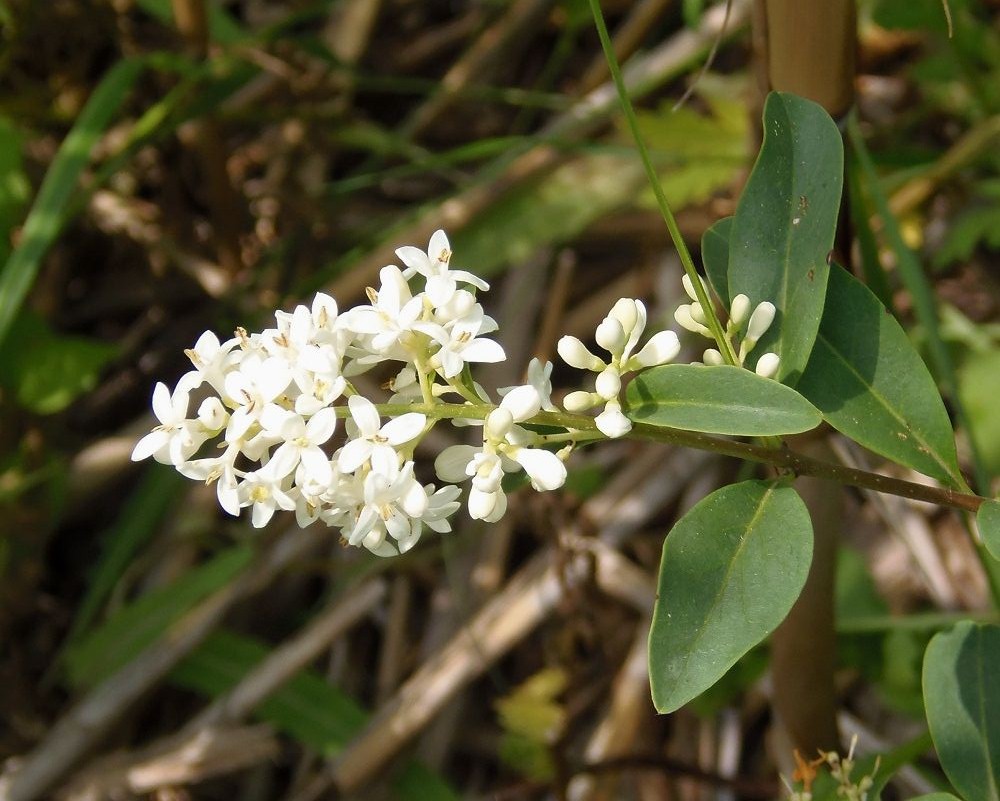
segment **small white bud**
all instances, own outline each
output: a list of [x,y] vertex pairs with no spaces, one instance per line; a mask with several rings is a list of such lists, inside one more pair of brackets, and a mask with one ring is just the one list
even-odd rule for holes
[[707,327],[693,319],[690,305],[680,305],[674,313],[674,318],[677,323],[687,330],[711,338],[711,333]]
[[538,414],[541,408],[541,397],[537,389],[530,384],[512,388],[503,398],[499,408],[507,409],[511,414],[514,422],[522,422]]
[[605,367],[604,362],[590,352],[587,348],[578,338],[568,335],[561,337],[557,344],[557,350],[561,358],[569,365],[578,369],[598,372]]
[[221,430],[227,423],[229,416],[223,405],[218,397],[212,396],[204,400],[200,405],[198,411],[198,419],[201,424],[207,431],[217,432]]
[[504,439],[511,430],[514,423],[514,417],[509,409],[502,407],[498,407],[490,412],[487,416],[485,422],[485,434],[486,438],[495,441]]
[[[692,281],[689,275],[685,273],[682,277],[682,283],[684,290],[690,299],[697,302],[699,299]],[[703,279],[701,282],[704,289],[705,286]]]
[[640,313],[638,308],[641,304],[638,300],[627,298],[621,298],[613,306],[608,316],[617,320],[626,334],[630,333],[635,327],[640,317]]
[[612,317],[606,317],[597,328],[596,333],[596,341],[603,348],[613,354],[617,355],[621,353],[624,347],[627,337],[620,321]]
[[747,334],[745,339],[752,343],[756,343],[760,338],[769,328],[775,317],[775,308],[773,304],[765,300],[756,307],[751,316],[748,325]]
[[468,506],[470,516],[474,519],[486,520],[491,517],[495,510],[499,499],[502,495],[502,492],[484,492],[474,488],[469,491]]
[[777,374],[780,364],[780,357],[776,354],[772,352],[766,352],[758,360],[754,371],[759,375],[766,378],[774,378]]
[[609,366],[597,376],[595,388],[596,392],[604,401],[616,399],[621,389],[621,381],[619,372],[614,366]]
[[705,365],[719,366],[725,363],[724,359],[721,353],[716,349],[709,348],[704,351],[703,356],[703,361]]
[[707,325],[707,318],[703,309],[700,303],[696,302],[690,304],[689,309],[692,318],[695,322],[704,326]]
[[563,402],[564,407],[568,412],[578,413],[586,411],[596,405],[601,399],[594,393],[583,391],[575,391],[567,394]]
[[730,311],[730,324],[734,326],[740,326],[747,318],[750,311],[750,301],[747,295],[743,294],[739,294],[732,299]]
[[632,424],[630,420],[621,412],[620,405],[615,401],[611,401],[606,405],[605,409],[595,420],[596,425],[600,431],[610,438],[618,438],[625,435],[631,430]]
[[628,360],[628,368],[632,370],[665,364],[673,360],[679,352],[680,344],[676,333],[668,330],[659,332],[652,337],[641,350]]

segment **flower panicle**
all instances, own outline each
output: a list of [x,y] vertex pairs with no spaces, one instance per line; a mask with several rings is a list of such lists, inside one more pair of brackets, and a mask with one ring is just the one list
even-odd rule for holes
[[[525,384],[500,389],[497,403],[470,376],[473,365],[503,361],[507,355],[493,336],[498,327],[476,297],[490,286],[473,273],[451,267],[452,249],[444,231],[436,231],[426,250],[408,246],[395,251],[403,267],[389,265],[381,269],[379,286],[367,288],[367,303],[342,311],[331,296],[319,292],[310,304],[275,313],[274,325],[256,333],[240,328],[226,341],[206,331],[186,353],[193,367],[171,389],[161,382],[154,387],[152,405],[158,424],[136,444],[132,457],[170,464],[187,477],[214,485],[221,508],[234,516],[249,508],[253,526],[266,526],[278,510],[292,512],[301,527],[317,522],[338,528],[345,543],[385,556],[407,552],[426,530],[447,534],[467,482],[465,503],[471,517],[495,523],[508,509],[503,476],[522,470],[538,492],[561,488],[567,477],[565,462],[577,441],[593,440],[593,432],[568,429],[555,435],[538,433],[530,423],[539,413],[559,411],[552,399],[552,363],[531,359]],[[558,353],[571,367],[596,373],[593,391],[571,391],[562,402],[567,411],[580,412],[601,406],[593,424],[607,437],[623,437],[632,426],[621,405],[622,380],[631,373],[673,360],[680,348],[674,331],[657,332],[640,347],[648,318],[642,301],[622,297],[598,326],[593,339],[609,355],[597,357],[581,340],[567,335],[558,342]],[[439,483],[426,482],[414,452],[430,430],[446,418],[456,425],[481,424],[481,444],[448,446],[433,462]],[[366,398],[355,385],[358,375],[392,364],[384,399]],[[750,316],[744,344],[767,329],[760,305]],[[469,418],[433,414],[435,406],[446,402],[468,405]],[[399,414],[399,405],[417,407]]]

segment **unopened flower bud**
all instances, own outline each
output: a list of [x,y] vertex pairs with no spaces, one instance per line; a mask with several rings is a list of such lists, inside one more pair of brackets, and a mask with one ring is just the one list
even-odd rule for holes
[[734,326],[740,326],[747,318],[750,311],[750,301],[748,296],[744,294],[739,294],[732,299],[730,310],[730,324]]
[[620,405],[617,401],[611,401],[606,405],[605,409],[595,420],[596,425],[600,431],[610,438],[618,438],[625,435],[631,430],[632,424],[630,420],[621,412]]
[[538,414],[541,408],[541,398],[537,389],[530,384],[513,388],[505,395],[499,407],[507,410],[511,413],[513,422],[522,422]]
[[597,372],[604,368],[604,362],[590,352],[587,348],[578,338],[567,335],[560,338],[557,344],[557,350],[561,358],[569,365],[578,369],[587,370]]
[[597,376],[595,387],[596,392],[603,400],[611,400],[617,397],[621,389],[621,381],[619,372],[615,367],[609,366]]
[[584,391],[575,391],[567,394],[563,402],[563,406],[567,411],[575,413],[583,412],[593,407],[599,402],[600,398],[593,393]]
[[778,355],[772,352],[766,352],[758,360],[754,371],[759,375],[765,378],[774,378],[777,374],[780,364],[780,359]]
[[487,438],[495,441],[504,439],[513,427],[514,419],[510,409],[499,407],[489,413],[485,422],[485,433]]
[[640,312],[638,307],[642,305],[640,301],[628,298],[621,298],[613,306],[608,316],[617,320],[621,325],[624,332],[629,333],[634,329],[640,317]]
[[653,336],[639,352],[628,361],[628,369],[638,369],[665,364],[673,360],[679,352],[680,344],[676,333],[668,330],[659,332]]
[[703,361],[705,365],[717,366],[725,363],[723,356],[717,349],[709,348],[704,351],[703,356]]
[[703,326],[707,324],[707,318],[700,303],[696,302],[690,304],[689,309],[692,319]]
[[745,339],[751,343],[756,343],[760,338],[767,331],[774,319],[775,315],[775,308],[773,304],[765,300],[755,308],[749,320],[747,332]]
[[708,328],[694,319],[691,312],[691,306],[687,305],[680,305],[674,313],[674,318],[678,324],[687,330],[707,337],[711,337],[711,333]]
[[621,353],[624,347],[627,337],[620,321],[612,317],[606,317],[597,328],[596,333],[596,341],[603,348],[611,353],[616,355]]
[[[694,301],[698,301],[699,299],[692,281],[686,273],[682,277],[682,284],[685,291],[689,298]],[[707,290],[704,280],[699,277],[699,281],[700,279],[703,287]]]
[[199,407],[198,412],[198,420],[203,425],[206,430],[214,432],[220,431],[227,423],[229,416],[223,405],[218,397],[212,396],[204,400]]

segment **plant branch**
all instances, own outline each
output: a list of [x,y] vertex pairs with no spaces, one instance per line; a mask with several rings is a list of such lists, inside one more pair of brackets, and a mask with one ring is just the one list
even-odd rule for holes
[[[986,499],[981,496],[891,477],[811,457],[784,446],[775,447],[723,438],[719,436],[639,423],[635,423],[627,438],[652,441],[709,451],[786,470],[794,474],[827,479],[846,485],[931,503],[974,513]],[[433,419],[483,419],[496,407],[490,404],[459,404],[439,403],[431,406],[420,404],[381,404],[376,406],[381,416],[396,416],[409,412],[420,412]],[[564,412],[541,412],[524,423],[559,427],[587,433],[579,439],[593,440],[592,433],[598,430],[592,417]],[[347,416],[346,407],[337,407],[338,416]]]

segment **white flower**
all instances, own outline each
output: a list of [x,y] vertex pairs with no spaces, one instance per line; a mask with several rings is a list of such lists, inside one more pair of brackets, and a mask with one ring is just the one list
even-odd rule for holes
[[489,285],[477,276],[466,271],[449,269],[452,254],[447,236],[443,230],[437,230],[432,235],[426,252],[411,246],[402,247],[396,250],[396,254],[407,267],[403,274],[407,279],[418,273],[426,278],[426,295],[435,307],[442,306],[449,302],[456,291],[458,281],[474,286],[482,290],[489,290]]
[[483,313],[482,307],[477,304],[470,313],[455,322],[450,331],[446,332],[440,327],[430,330],[441,346],[430,360],[431,367],[440,371],[444,378],[453,378],[461,373],[466,363],[493,363],[503,361],[506,357],[502,347],[496,341],[480,338],[480,334],[495,330],[495,323]]
[[399,347],[400,339],[411,330],[420,317],[423,303],[421,296],[413,297],[404,277],[398,267],[390,265],[383,268],[380,272],[381,285],[378,291],[369,288],[368,293],[371,305],[355,307],[341,317],[343,325],[351,331],[370,336],[371,356],[363,357],[360,361],[379,361],[385,358],[407,360],[407,352]]
[[255,353],[250,353],[242,360],[237,370],[227,374],[225,380],[225,394],[235,407],[226,430],[226,441],[231,442],[241,439],[255,423],[259,423],[262,415],[287,388],[291,379],[287,363],[284,359],[273,357],[264,359]]
[[352,473],[369,460],[373,471],[388,474],[398,469],[399,456],[395,448],[416,438],[421,434],[426,423],[426,415],[419,413],[406,413],[381,425],[379,414],[372,402],[357,394],[347,400],[353,423],[348,425],[353,429],[351,438],[339,452],[338,465],[341,472]]
[[257,472],[252,472],[246,474],[237,487],[237,491],[240,507],[252,506],[251,522],[254,527],[260,528],[267,524],[278,509],[290,511],[296,508],[295,502],[272,476],[265,476]]
[[154,389],[152,400],[153,411],[159,423],[150,433],[141,438],[135,447],[131,456],[133,461],[138,461],[152,456],[158,462],[177,466],[188,460],[207,438],[204,428],[186,417],[189,403],[189,392],[180,385],[171,393],[164,383],[158,382]]
[[334,432],[336,424],[336,412],[330,407],[318,412],[306,422],[301,415],[272,405],[267,408],[262,417],[262,426],[283,441],[262,470],[267,475],[279,479],[289,474],[301,463],[305,471],[306,480],[321,485],[329,484],[334,476],[329,458],[320,446],[327,442]]
[[206,382],[218,393],[223,393],[225,374],[243,358],[242,350],[233,351],[240,339],[234,337],[221,344],[213,332],[207,331],[200,336],[193,348],[184,351],[196,369],[182,376],[178,384],[178,388],[193,389]]

